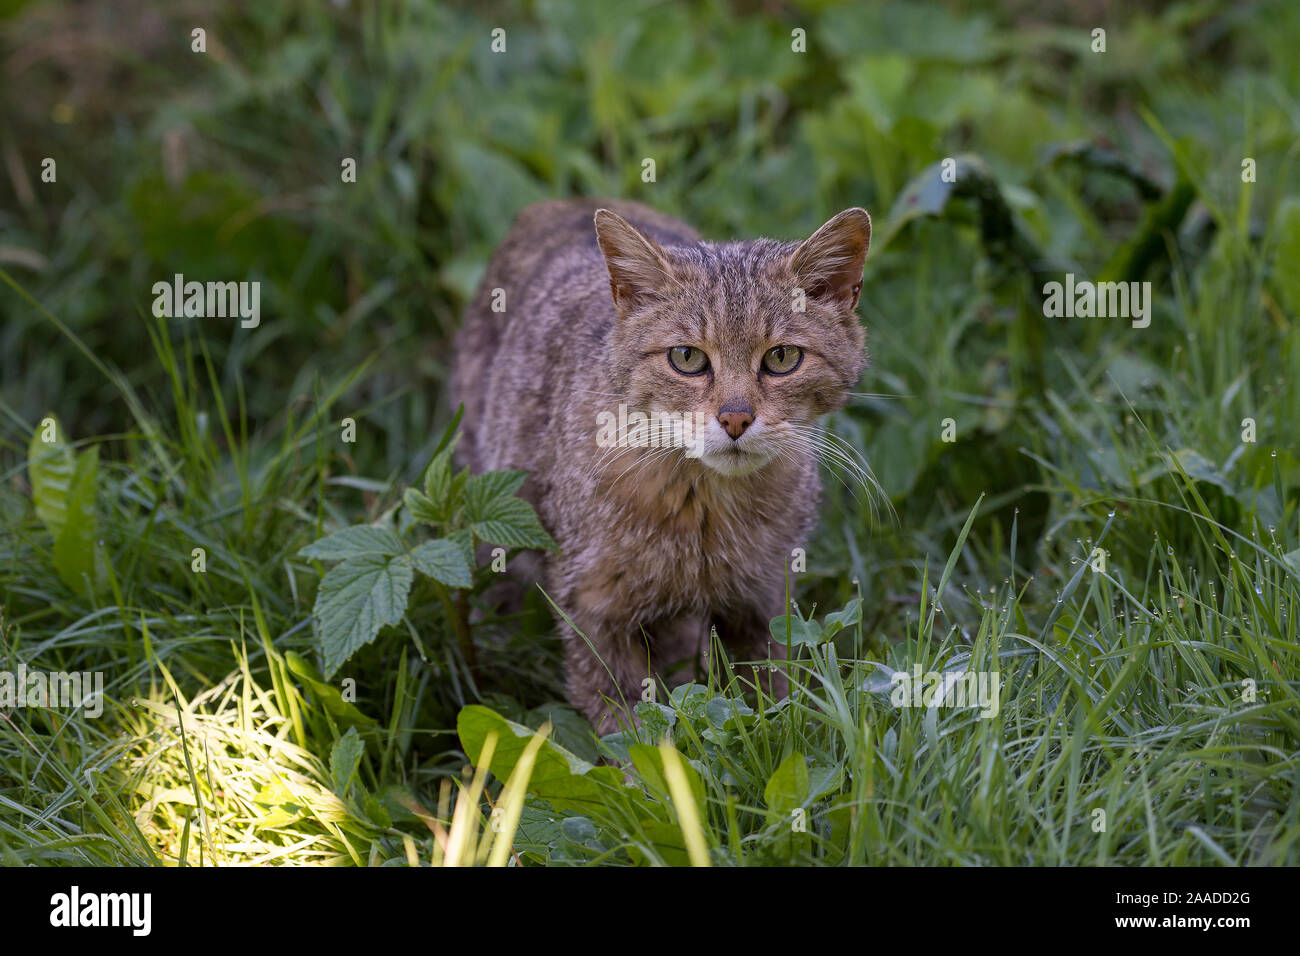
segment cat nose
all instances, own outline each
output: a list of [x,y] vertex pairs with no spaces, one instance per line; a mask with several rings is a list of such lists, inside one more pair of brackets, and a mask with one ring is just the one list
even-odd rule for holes
[[739,438],[754,419],[752,410],[747,403],[729,403],[720,409],[717,419],[730,437],[734,440]]

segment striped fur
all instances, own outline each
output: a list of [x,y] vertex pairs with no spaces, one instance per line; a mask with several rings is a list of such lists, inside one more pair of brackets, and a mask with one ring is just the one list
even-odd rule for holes
[[[783,653],[768,637],[768,620],[782,610],[786,567],[813,524],[819,489],[816,453],[804,439],[821,415],[842,406],[865,366],[864,331],[855,313],[871,221],[861,209],[845,210],[803,243],[768,240],[707,243],[685,224],[635,203],[570,200],[540,203],[523,210],[492,260],[457,338],[452,397],[466,406],[461,458],[476,471],[516,467],[531,472],[523,489],[563,551],[544,559],[517,557],[513,562],[533,574],[563,612],[569,697],[603,733],[616,728],[618,704],[641,701],[647,677],[671,684],[696,678],[712,625],[734,658],[749,660]],[[601,448],[597,442],[600,412],[616,413],[619,403],[652,413],[701,413],[708,424],[695,458],[680,449]],[[670,365],[667,350],[682,344],[705,350],[711,364],[706,375],[684,376]],[[769,375],[760,365],[765,351],[779,345],[802,347],[803,362],[789,375]],[[716,419],[722,407],[751,409],[753,424],[734,442]],[[494,290],[504,290],[505,312],[492,312]]]

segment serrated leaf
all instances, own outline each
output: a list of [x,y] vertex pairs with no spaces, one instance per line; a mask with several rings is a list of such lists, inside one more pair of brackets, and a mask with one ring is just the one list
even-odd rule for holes
[[380,799],[373,794],[367,793],[363,801],[363,810],[369,821],[379,827],[386,829],[392,826],[392,818]]
[[464,499],[464,491],[469,475],[468,469],[463,469],[455,473],[451,480],[450,488],[447,494],[447,508],[448,514],[453,514],[462,507]]
[[388,557],[400,554],[406,549],[394,530],[370,525],[359,525],[344,529],[313,542],[300,550],[299,554],[305,557],[323,560],[341,560],[368,555]]
[[472,586],[472,572],[459,544],[449,539],[441,538],[423,543],[411,553],[412,562],[417,570],[450,587],[467,588]]
[[494,499],[486,504],[478,519],[471,519],[471,528],[476,536],[486,542],[506,547],[539,548],[556,549],[556,544],[542,526],[535,512],[529,503],[519,498],[511,497]]
[[365,554],[349,559],[331,569],[322,579],[313,610],[319,622],[325,674],[329,677],[358,649],[374,639],[382,626],[398,624],[405,611],[413,576],[411,557],[403,554],[389,559],[379,554]]
[[482,520],[490,503],[497,499],[514,497],[523,484],[529,474],[525,471],[513,470],[502,470],[471,476],[466,480],[464,507],[467,519],[472,522]]
[[353,726],[337,740],[331,749],[330,762],[331,783],[334,793],[341,799],[346,799],[351,782],[357,771],[366,746]]
[[432,523],[437,523],[446,520],[446,514],[428,496],[413,488],[409,488],[404,491],[403,500],[406,511],[412,520]]
[[47,415],[46,419],[54,419],[52,442],[42,440],[47,431],[39,425],[32,437],[28,451],[28,470],[36,512],[47,530],[57,539],[66,521],[67,498],[72,485],[75,468],[75,455],[67,443],[61,423],[52,415]]
[[460,550],[467,565],[473,567],[475,562],[475,555],[472,532],[467,528],[458,530],[446,535],[446,539],[454,543]]
[[439,507],[443,507],[450,511],[459,503],[450,500],[453,480],[453,467],[452,458],[454,449],[459,437],[458,433],[449,445],[433,457],[426,469],[423,478],[424,494]]

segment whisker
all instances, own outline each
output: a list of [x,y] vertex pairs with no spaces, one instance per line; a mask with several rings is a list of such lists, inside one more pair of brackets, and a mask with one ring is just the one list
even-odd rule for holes
[[852,397],[866,399],[872,399],[893,400],[904,399],[913,397],[912,395],[903,393],[886,393],[864,392],[846,392],[846,394]]

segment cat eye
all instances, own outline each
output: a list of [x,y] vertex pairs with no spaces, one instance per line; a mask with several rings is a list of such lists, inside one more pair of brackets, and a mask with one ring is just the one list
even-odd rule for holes
[[763,369],[769,373],[779,375],[791,374],[801,364],[803,353],[801,349],[795,346],[781,345],[768,350],[764,355],[762,362]]
[[708,367],[708,358],[703,350],[689,346],[678,346],[670,349],[668,353],[669,362],[677,372],[688,375],[698,375],[704,372]]

